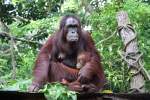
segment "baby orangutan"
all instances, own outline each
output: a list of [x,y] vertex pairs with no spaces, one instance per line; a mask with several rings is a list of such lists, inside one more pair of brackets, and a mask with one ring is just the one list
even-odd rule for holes
[[[77,62],[76,67],[79,71],[82,67],[84,67],[86,63],[90,61],[90,59],[91,53],[89,52],[84,52],[80,53],[77,57]],[[66,85],[71,82],[71,81],[66,78],[68,77],[64,78],[63,78],[61,82],[61,83]],[[78,82],[78,79],[75,81]]]
[[87,62],[91,61],[90,60],[90,58],[91,54],[88,52],[83,52],[79,54],[77,58],[77,62],[76,67],[77,69],[81,69],[86,63]]

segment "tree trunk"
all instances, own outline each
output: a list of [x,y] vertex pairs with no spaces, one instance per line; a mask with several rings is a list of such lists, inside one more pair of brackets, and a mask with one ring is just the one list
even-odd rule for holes
[[117,18],[118,26],[118,30],[123,42],[125,47],[124,48],[124,52],[122,54],[123,59],[127,62],[129,70],[132,76],[130,80],[130,86],[131,92],[145,92],[145,90],[143,86],[144,86],[145,78],[142,72],[142,67],[144,66],[141,66],[141,54],[138,49],[138,46],[136,37],[136,33],[130,23],[130,21],[128,17],[128,14],[126,12],[122,11],[120,11],[119,13],[118,11]]
[[[15,79],[16,77],[16,64],[14,51],[14,47],[15,43],[12,37],[10,35],[9,45],[10,43],[10,52],[11,50],[10,54],[11,52],[11,56],[12,62],[11,60],[12,66],[12,78]],[[2,32],[7,33],[9,33],[9,29],[8,28],[1,20],[0,18],[0,34]],[[10,34],[6,34],[8,35]]]

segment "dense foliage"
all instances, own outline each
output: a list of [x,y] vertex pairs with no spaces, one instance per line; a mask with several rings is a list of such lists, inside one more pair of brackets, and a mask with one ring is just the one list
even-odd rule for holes
[[[138,34],[138,42],[140,50],[143,54],[144,67],[148,70],[150,74],[150,61],[149,63],[150,55],[150,39],[149,41],[150,35],[150,6],[148,1],[144,0],[124,0],[124,2],[120,0],[81,0],[83,1],[77,0],[12,0],[12,3],[7,4],[0,2],[0,11],[4,11],[0,15],[0,19],[7,24],[11,34],[17,38],[22,38],[29,41],[35,41],[42,44],[46,41],[47,37],[51,35],[58,27],[59,21],[61,16],[69,13],[74,14],[79,16],[83,25],[87,27],[87,29],[92,31],[92,35],[96,46],[101,55],[102,59],[102,63],[104,67],[105,73],[108,81],[108,85],[107,89],[111,90],[114,92],[127,92],[129,89],[129,83],[130,75],[128,72],[126,63],[122,60],[119,54],[122,51],[123,47],[121,39],[115,30],[117,29],[116,15],[118,11],[123,10],[127,11],[131,22]],[[10,41],[6,38],[0,40],[0,89],[26,90],[29,83],[31,83],[32,74],[32,70],[36,56],[41,46],[35,43],[15,41],[14,52],[15,57],[16,65],[15,79],[12,79],[13,70],[12,65],[12,58],[10,48]],[[62,99],[64,95],[67,95],[69,99],[71,94],[74,97],[71,99],[76,100],[73,92],[58,93],[65,88],[61,88],[57,92],[57,98],[62,95]],[[109,39],[105,40],[104,39],[110,36],[111,34],[113,36]],[[60,87],[57,83],[52,85]],[[53,97],[55,93],[51,93]]]

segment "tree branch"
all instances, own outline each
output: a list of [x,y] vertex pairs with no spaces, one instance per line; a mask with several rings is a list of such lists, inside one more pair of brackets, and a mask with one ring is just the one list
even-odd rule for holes
[[8,38],[6,39],[11,40],[11,38],[14,40],[24,42],[33,44],[37,44],[41,46],[42,44],[36,41],[27,40],[19,38],[17,38],[13,36],[12,36],[9,34],[5,32],[0,32],[0,38]]

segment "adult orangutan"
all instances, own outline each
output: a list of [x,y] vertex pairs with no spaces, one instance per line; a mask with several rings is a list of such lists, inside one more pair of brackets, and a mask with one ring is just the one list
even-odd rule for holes
[[[42,86],[48,82],[62,82],[64,79],[67,80],[66,84],[70,90],[71,90],[79,92],[96,92],[100,90],[103,86],[105,82],[105,78],[104,74],[103,69],[100,62],[100,57],[94,45],[94,43],[90,34],[81,28],[81,24],[78,18],[72,15],[66,15],[61,19],[59,30],[51,36],[41,49],[36,60],[35,65],[33,72],[34,78],[31,85],[30,84],[29,91],[31,92],[35,92],[39,90]],[[88,52],[90,55],[89,61],[86,60],[86,57],[84,57],[86,62],[85,63],[81,69],[77,69],[76,64],[77,66],[77,58],[80,53],[85,53],[83,52]]]

